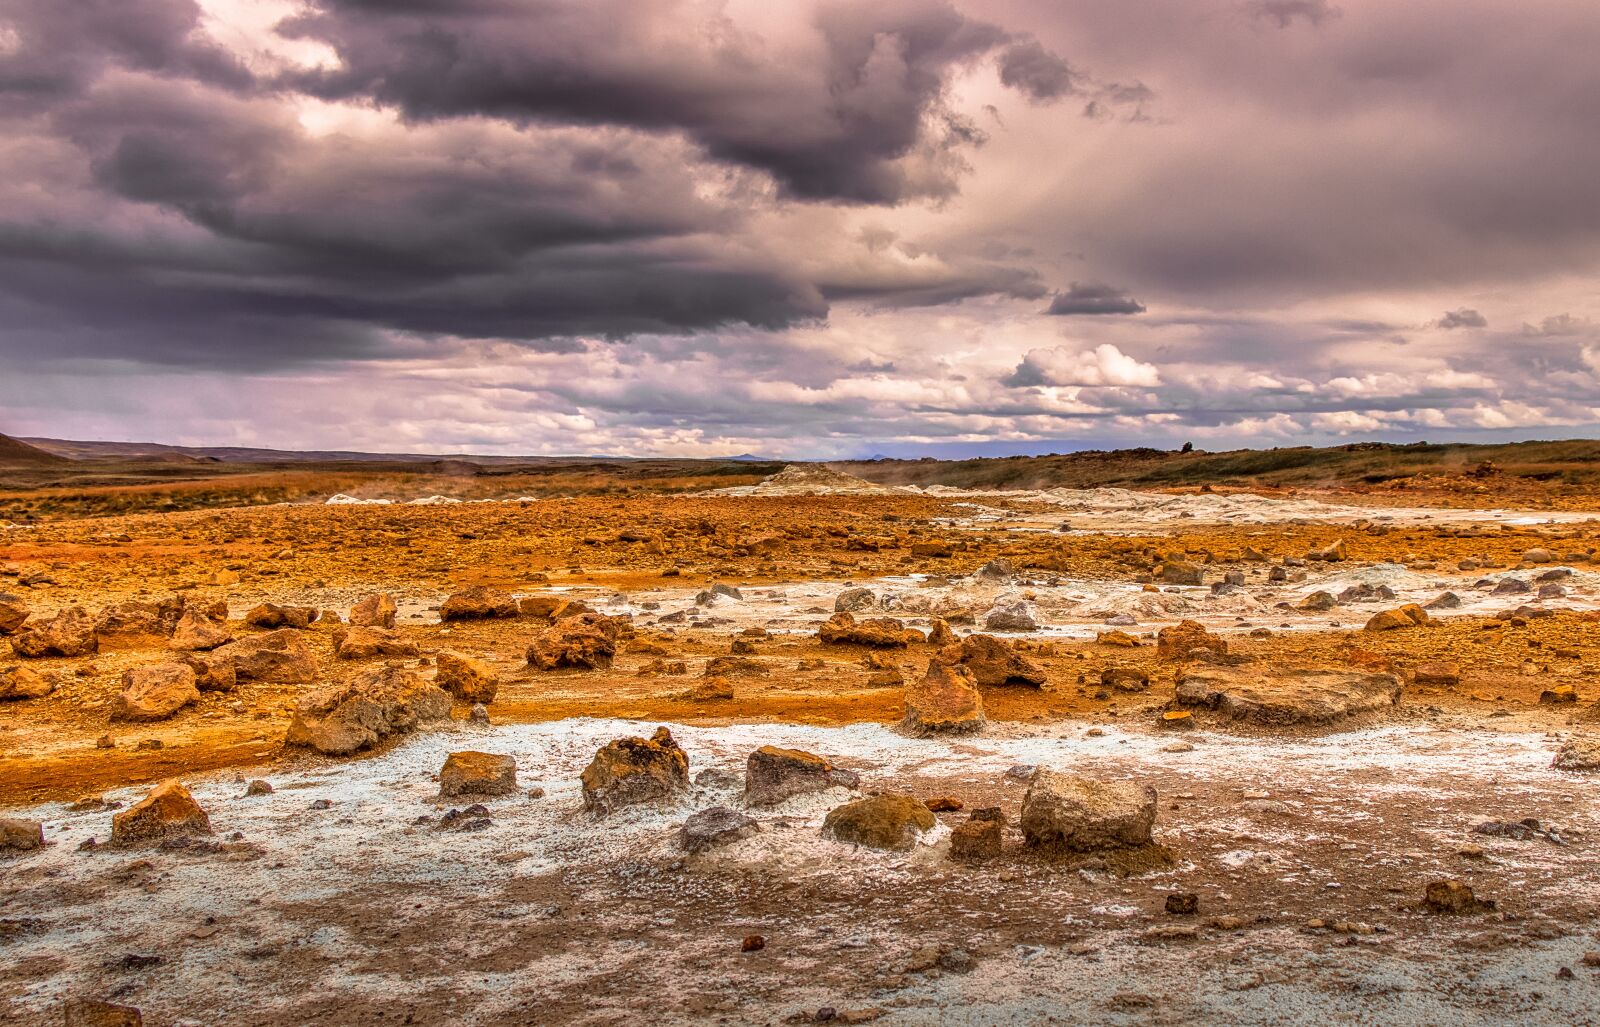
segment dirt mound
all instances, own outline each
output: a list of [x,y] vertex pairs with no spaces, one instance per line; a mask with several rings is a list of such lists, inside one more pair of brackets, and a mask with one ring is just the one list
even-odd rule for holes
[[0,466],[45,465],[53,465],[70,463],[67,459],[4,435],[0,433]]
[[878,484],[819,464],[790,464],[778,473],[752,486],[740,486],[712,491],[710,495],[751,496],[842,495],[910,495],[907,489]]

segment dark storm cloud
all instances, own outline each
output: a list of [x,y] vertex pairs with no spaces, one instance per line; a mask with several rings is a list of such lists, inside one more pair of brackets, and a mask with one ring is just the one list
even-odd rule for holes
[[1274,23],[1278,28],[1288,28],[1299,20],[1315,27],[1341,14],[1340,10],[1325,0],[1250,0],[1245,9],[1252,17]]
[[1067,291],[1055,293],[1045,313],[1058,316],[1083,315],[1127,315],[1143,313],[1147,308],[1131,296],[1126,290],[1098,282],[1072,282]]
[[[591,0],[585,3],[415,0],[399,5],[361,0],[313,0],[309,11],[280,30],[329,45],[340,55],[341,67],[292,76],[298,87],[328,98],[371,98],[421,120],[480,114],[519,121],[612,125],[683,133],[715,158],[767,171],[790,195],[882,204],[953,193],[963,150],[975,141],[974,129],[945,104],[949,75],[1008,40],[1009,34],[997,26],[965,16],[946,0],[891,0],[869,4],[830,2],[817,8],[808,38],[781,45],[749,35],[704,5],[681,0],[642,4],[629,0]],[[1059,87],[1050,74],[1066,74],[1065,65],[1033,43],[1026,72],[1011,72],[1031,95]]]
[[1487,327],[1488,321],[1479,311],[1469,308],[1460,309],[1446,312],[1437,322],[1437,327],[1447,330],[1461,328],[1478,328]]
[[999,63],[1000,78],[1003,83],[1022,92],[1035,101],[1050,101],[1076,92],[1079,77],[1063,59],[1047,50],[1036,39],[1028,39],[1012,44],[1001,53]]

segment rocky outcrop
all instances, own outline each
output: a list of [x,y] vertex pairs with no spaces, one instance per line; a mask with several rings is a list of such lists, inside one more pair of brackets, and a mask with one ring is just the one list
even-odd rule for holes
[[965,862],[982,862],[1002,855],[1004,838],[1005,820],[1002,810],[997,806],[973,810],[968,820],[952,829],[950,854],[952,859]]
[[11,644],[17,655],[24,658],[75,657],[96,653],[99,649],[99,639],[95,619],[82,607],[75,606],[62,611],[47,621],[32,620],[12,635]]
[[232,660],[237,680],[289,684],[304,684],[314,682],[320,674],[317,662],[298,631],[286,629],[242,638],[213,651],[217,655]]
[[904,696],[905,712],[899,727],[903,733],[916,737],[934,734],[964,734],[979,731],[986,722],[981,695],[971,672],[963,665],[946,663],[936,659],[930,661],[926,672],[920,680],[907,683]]
[[210,651],[228,643],[233,638],[225,627],[197,610],[186,610],[174,626],[170,643],[172,648],[184,651]]
[[863,587],[847,588],[836,597],[834,608],[835,612],[857,613],[873,609],[877,606],[877,598],[873,590]]
[[860,780],[855,773],[837,768],[826,758],[800,750],[782,748],[768,745],[756,750],[747,759],[744,799],[747,805],[755,807],[771,807],[797,795],[814,793],[836,787],[855,788]]
[[317,609],[308,607],[286,607],[271,603],[264,603],[253,608],[245,614],[244,620],[246,624],[266,629],[290,628],[299,630],[308,628],[317,616]]
[[213,652],[193,652],[185,655],[182,661],[195,673],[195,686],[202,691],[233,692],[237,684],[237,675],[234,661],[231,657]]
[[921,632],[906,628],[902,622],[894,618],[875,618],[859,621],[850,612],[838,612],[819,628],[818,637],[823,644],[849,644],[880,648],[902,648],[913,642],[923,641],[924,637]]
[[441,621],[452,621],[516,617],[518,613],[517,603],[509,594],[486,586],[475,586],[449,596],[442,605],[439,612]]
[[1185,673],[1176,687],[1176,701],[1180,706],[1216,709],[1230,719],[1266,725],[1328,725],[1356,715],[1389,710],[1398,703],[1403,686],[1394,674],[1323,670],[1293,670],[1268,674],[1209,668]]
[[1568,771],[1589,771],[1600,770],[1600,736],[1588,735],[1576,735],[1563,742],[1557,750],[1552,765],[1556,769]]
[[992,631],[1024,633],[1036,631],[1039,626],[1037,609],[1034,604],[1025,600],[1015,600],[1003,603],[998,603],[985,614],[983,623],[986,630]]
[[130,600],[114,604],[102,610],[96,621],[96,633],[103,639],[119,636],[139,636],[166,637],[172,634],[186,607],[183,597],[174,596],[157,602]]
[[138,722],[166,719],[185,706],[198,701],[200,697],[193,669],[182,663],[168,663],[129,669],[123,675],[123,690],[116,700],[111,719]]
[[436,656],[437,671],[434,683],[460,702],[491,704],[496,697],[500,683],[499,675],[483,661],[445,650]]
[[1204,569],[1202,565],[1180,560],[1169,560],[1161,565],[1157,575],[1163,583],[1177,585],[1198,586],[1204,584]]
[[526,652],[527,663],[545,671],[565,668],[584,669],[606,669],[611,666],[626,623],[625,619],[590,613],[560,619],[535,639]]
[[0,636],[8,636],[20,629],[30,616],[30,612],[18,597],[7,593],[0,593]]
[[1227,656],[1228,646],[1224,639],[1210,632],[1197,622],[1185,619],[1177,625],[1163,628],[1157,633],[1157,651],[1160,658],[1168,660],[1185,660],[1194,658],[1198,655]]
[[168,781],[159,785],[132,807],[113,815],[111,843],[121,846],[132,846],[150,844],[176,837],[206,835],[211,833],[209,818],[184,785],[176,781]]
[[924,803],[909,795],[881,794],[846,803],[830,811],[825,818],[822,833],[824,837],[843,843],[884,850],[906,850],[912,848],[924,833],[932,830],[937,824],[936,818]]
[[975,634],[962,639],[958,647],[953,645],[941,650],[938,657],[942,662],[963,664],[978,685],[989,687],[1008,685],[1042,686],[1046,679],[1044,672],[1025,657],[1009,642],[989,635]]
[[349,755],[390,737],[449,720],[451,698],[417,671],[394,665],[382,665],[363,670],[341,683],[317,689],[302,697],[295,710],[285,738],[285,745],[310,747],[329,755]]
[[515,793],[518,789],[516,760],[513,756],[473,751],[450,752],[439,774],[440,798],[452,798],[460,796],[501,796]]
[[1087,852],[1150,844],[1157,810],[1157,794],[1153,787],[1132,782],[1107,782],[1041,768],[1034,776],[1024,797],[1020,825],[1028,845],[1077,852]]
[[604,816],[626,806],[673,799],[688,790],[688,761],[686,753],[679,747],[667,728],[659,727],[650,739],[630,737],[614,741],[601,748],[581,776],[585,809]]

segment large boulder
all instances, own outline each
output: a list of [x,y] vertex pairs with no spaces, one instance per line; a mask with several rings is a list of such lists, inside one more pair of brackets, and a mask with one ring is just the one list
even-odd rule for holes
[[512,794],[518,790],[516,760],[513,756],[472,751],[462,751],[449,754],[439,774],[440,798],[450,798],[461,796],[500,796]]
[[1399,701],[1403,685],[1395,674],[1329,670],[1293,670],[1270,673],[1247,673],[1230,669],[1208,668],[1184,673],[1176,688],[1176,701],[1180,706],[1214,708],[1229,718],[1266,725],[1326,725],[1361,714],[1392,709]]
[[114,604],[102,610],[96,621],[96,632],[102,639],[119,636],[148,636],[165,637],[171,635],[186,607],[186,601],[178,595],[157,602],[130,600]]
[[232,660],[238,680],[290,684],[306,684],[317,680],[319,673],[317,662],[300,634],[287,629],[241,638],[212,652]]
[[963,664],[979,686],[1023,685],[1042,686],[1047,678],[1042,670],[1017,651],[1011,643],[990,635],[974,634],[962,639],[958,646],[953,644],[940,651],[939,658],[942,662]]
[[518,613],[517,603],[509,594],[486,586],[474,586],[449,596],[440,607],[440,621],[450,621],[515,617]]
[[294,629],[307,629],[316,618],[318,611],[310,607],[287,607],[272,603],[263,603],[248,611],[243,618],[246,624],[267,629],[289,628]]
[[688,790],[688,758],[665,727],[659,727],[650,739],[630,737],[614,741],[601,748],[581,776],[585,809],[604,816],[626,806],[675,798]]
[[12,818],[0,818],[0,853],[31,851],[44,847],[44,840],[42,823],[38,821]]
[[1197,622],[1185,619],[1177,625],[1162,628],[1157,635],[1158,656],[1163,659],[1182,660],[1191,658],[1200,650],[1219,656],[1225,656],[1229,650],[1226,641]]
[[32,621],[13,634],[11,644],[17,655],[24,658],[75,657],[96,653],[100,649],[95,619],[82,607],[75,606],[62,611],[47,621]]
[[937,733],[956,734],[971,733],[981,729],[985,722],[982,698],[972,673],[963,665],[946,663],[936,659],[930,661],[926,672],[920,680],[906,683],[904,695],[905,713],[900,725],[901,732],[918,737]]
[[417,645],[389,629],[359,626],[337,628],[333,635],[335,654],[339,659],[355,660],[379,657],[416,657],[420,651]]
[[303,696],[297,706],[285,737],[285,745],[309,747],[330,755],[348,755],[386,739],[450,719],[451,698],[417,671],[396,665],[379,665],[359,672],[343,682],[317,689]]
[[185,651],[206,651],[215,649],[231,641],[232,637],[225,627],[199,611],[190,609],[185,611],[176,623],[172,632],[170,644],[172,648]]
[[1035,774],[1024,797],[1020,825],[1027,842],[1033,846],[1083,852],[1146,845],[1152,841],[1151,834],[1157,810],[1157,793],[1153,787],[1132,782],[1108,782],[1041,768]]
[[800,750],[782,748],[768,745],[752,752],[747,761],[744,798],[747,805],[755,807],[774,806],[794,796],[822,791],[835,787],[854,788],[859,782],[859,776],[851,771],[838,769],[826,758]]
[[0,636],[10,635],[19,630],[30,615],[30,611],[26,608],[19,597],[6,593],[0,593]]
[[680,829],[679,840],[681,847],[691,853],[736,842],[761,831],[759,822],[743,813],[728,807],[718,806],[699,811],[689,817]]
[[205,835],[211,833],[209,818],[184,785],[176,781],[168,781],[159,785],[133,806],[114,814],[112,822],[112,842],[117,845],[130,846],[159,842],[172,837]]
[[237,674],[234,660],[230,657],[213,652],[189,652],[182,657],[183,661],[195,674],[195,686],[202,691],[233,692],[237,684]]
[[0,669],[0,701],[42,698],[52,693],[56,687],[54,679],[27,667],[19,667]]
[[986,630],[1005,632],[1030,632],[1038,630],[1038,611],[1034,604],[1026,600],[1018,599],[1002,603],[998,603],[985,614],[983,623]]
[[830,811],[825,818],[822,830],[823,836],[844,843],[885,850],[904,850],[912,848],[923,834],[936,827],[937,819],[924,803],[909,795],[881,794],[846,803]]
[[198,701],[200,697],[196,684],[196,674],[192,668],[183,663],[164,663],[155,665],[128,669],[123,676],[123,689],[115,703],[111,719],[138,722],[166,719],[185,706]]
[[460,702],[489,704],[494,701],[500,684],[499,675],[487,664],[480,660],[443,650],[436,657],[437,671],[434,682]]
[[874,618],[858,621],[850,612],[837,612],[819,628],[818,637],[823,644],[850,644],[881,648],[902,648],[913,642],[923,641],[924,637],[921,632],[906,628],[902,622],[894,618]]
[[383,593],[375,593],[364,598],[354,605],[349,613],[348,622],[352,626],[387,629],[393,629],[396,623],[397,605],[392,597]]
[[606,669],[611,666],[626,623],[625,619],[594,613],[587,613],[560,619],[535,639],[526,652],[527,662],[538,669],[547,671],[564,668],[589,669]]
[[1423,607],[1413,603],[1375,614],[1366,622],[1364,630],[1374,632],[1400,629],[1426,625],[1429,621],[1429,617]]

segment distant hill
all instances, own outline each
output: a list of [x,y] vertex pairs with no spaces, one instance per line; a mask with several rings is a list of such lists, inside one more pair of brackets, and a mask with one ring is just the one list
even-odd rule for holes
[[[29,437],[26,442],[48,453],[80,460],[148,460],[240,464],[418,463],[448,461],[482,465],[556,463],[578,458],[523,457],[390,453],[376,453],[356,451],[291,451],[252,447],[193,447],[154,443],[68,440]],[[582,457],[589,460],[604,460],[606,457]]]
[[0,466],[62,465],[71,462],[64,457],[7,436],[0,434]]

